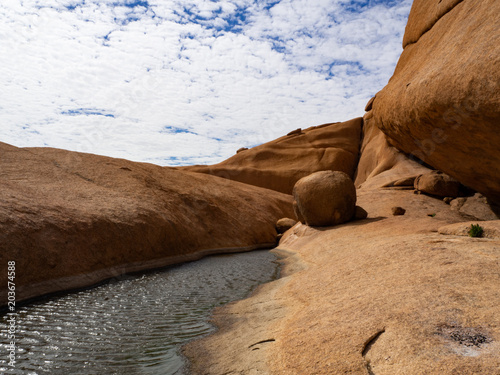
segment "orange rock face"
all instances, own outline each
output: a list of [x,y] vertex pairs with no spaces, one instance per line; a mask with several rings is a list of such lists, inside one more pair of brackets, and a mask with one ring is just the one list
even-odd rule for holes
[[333,170],[342,171],[352,177],[358,160],[359,142],[362,123],[362,118],[357,118],[346,122],[322,125],[303,130],[292,132],[288,135],[275,140],[239,153],[221,163],[211,166],[199,166],[185,167],[186,170],[219,176],[224,178],[274,190],[288,194],[292,193],[293,187],[298,180],[314,172],[325,170]]
[[373,105],[373,119],[378,127],[387,135],[390,143],[406,153],[411,154],[498,202],[500,198],[500,130],[500,36],[498,24],[500,9],[499,0],[465,1],[452,0],[444,1],[414,0],[405,35],[405,47],[393,76],[386,87],[376,95]]
[[410,44],[417,42],[422,35],[433,27],[436,22],[463,0],[442,0],[438,1],[432,0],[415,0],[413,3],[409,18],[407,23],[403,40],[403,48]]
[[[0,143],[0,245],[0,264],[6,265],[8,261],[16,261],[16,289],[18,301],[51,292],[92,285],[104,279],[135,271],[196,259],[206,254],[217,252],[241,251],[274,246],[276,237],[275,223],[279,218],[293,216],[291,196],[215,177],[148,164],[47,148],[18,148]],[[0,295],[1,301],[7,301],[6,289],[2,288]],[[0,276],[2,285],[7,285],[6,272]]]
[[395,148],[389,145],[385,136],[377,127],[373,117],[373,110],[365,114],[364,121],[362,139],[359,162],[355,174],[355,187],[371,185],[382,186],[393,182],[402,176],[409,178],[417,176],[429,170],[412,160],[411,160]]

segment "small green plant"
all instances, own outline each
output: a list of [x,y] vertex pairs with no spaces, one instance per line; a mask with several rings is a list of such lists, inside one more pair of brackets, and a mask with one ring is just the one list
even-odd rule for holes
[[472,237],[480,237],[482,236],[484,231],[482,227],[478,224],[472,224],[468,232],[469,236]]

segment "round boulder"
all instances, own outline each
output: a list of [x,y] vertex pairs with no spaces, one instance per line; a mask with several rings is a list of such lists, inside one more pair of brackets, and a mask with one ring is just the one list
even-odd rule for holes
[[297,207],[306,224],[310,226],[330,226],[340,224],[351,220],[355,213],[356,197],[356,190],[354,184],[348,175],[343,172],[337,171],[320,171],[312,174],[299,180],[295,185],[293,191],[293,195],[297,203]]

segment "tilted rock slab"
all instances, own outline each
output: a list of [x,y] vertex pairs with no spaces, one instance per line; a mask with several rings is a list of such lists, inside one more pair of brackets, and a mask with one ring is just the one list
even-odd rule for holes
[[211,174],[221,177],[290,194],[296,182],[300,179],[314,172],[325,170],[336,170],[344,172],[352,178],[357,164],[362,123],[362,118],[358,118],[345,122],[321,125],[302,130],[298,129],[285,136],[259,146],[238,153],[232,157],[218,164],[210,166],[194,166],[185,168],[190,171]]
[[481,0],[445,1],[415,0],[409,18],[404,39],[405,48],[400,58],[393,76],[386,87],[376,95],[373,105],[373,118],[378,127],[387,135],[391,144],[457,179],[464,184],[499,202],[500,198],[500,90],[500,34],[498,25],[500,10],[500,2],[496,0]]
[[358,189],[362,186],[382,187],[398,181],[398,179],[410,179],[429,171],[429,169],[412,160],[388,143],[386,137],[376,125],[373,115],[373,110],[371,110],[363,117],[362,139],[359,160],[354,178],[355,185]]
[[[47,148],[17,148],[0,142],[0,263],[6,267],[8,261],[16,261],[16,299],[21,300],[53,292],[83,287],[129,272],[143,270],[196,259],[211,253],[242,251],[274,246],[276,238],[276,220],[293,214],[291,197],[277,192],[201,174],[180,171],[149,164]],[[7,303],[7,271],[1,275],[0,299],[2,305]]]

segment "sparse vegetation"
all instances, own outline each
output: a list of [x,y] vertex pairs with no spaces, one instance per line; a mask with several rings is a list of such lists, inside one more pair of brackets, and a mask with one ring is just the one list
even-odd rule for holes
[[472,237],[482,237],[484,231],[482,227],[478,224],[472,224],[468,232],[469,236]]

